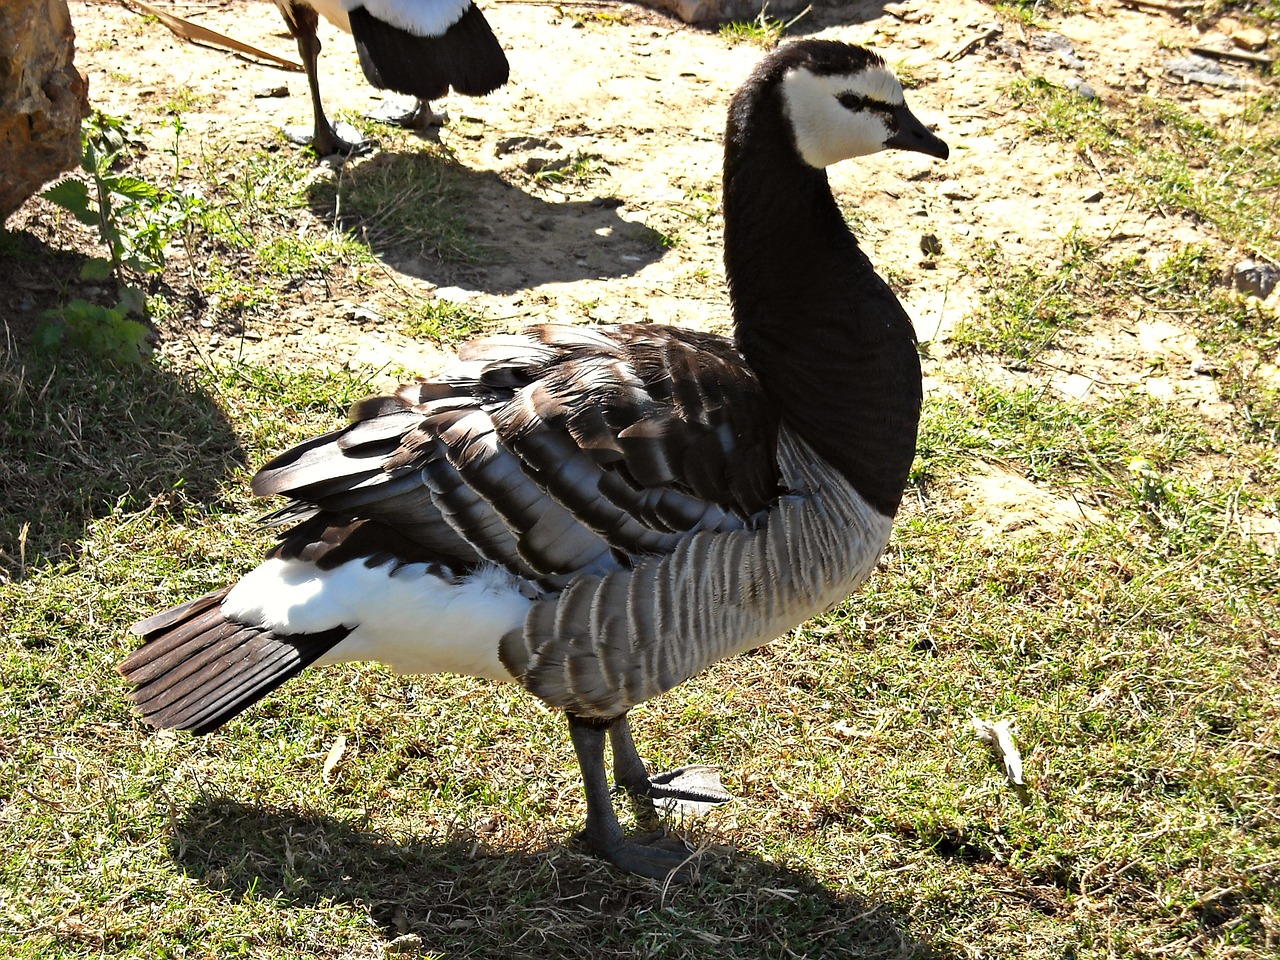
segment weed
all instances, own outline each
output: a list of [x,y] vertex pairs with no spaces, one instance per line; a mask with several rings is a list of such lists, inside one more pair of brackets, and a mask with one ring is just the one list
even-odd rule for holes
[[345,167],[336,179],[316,182],[311,188],[311,200],[334,227],[375,249],[415,250],[451,262],[472,263],[482,261],[488,254],[466,218],[466,178],[472,176],[446,156],[428,147],[403,152],[391,159],[382,154],[349,169]]
[[1280,186],[1280,151],[1276,151],[1277,119],[1266,97],[1255,100],[1245,114],[1257,119],[1236,125],[1229,135],[1189,115],[1171,101],[1152,97],[1107,104],[1083,99],[1038,77],[1014,82],[1011,92],[1032,111],[1027,122],[1030,130],[1072,144],[1079,153],[1118,167],[1119,178],[1153,209],[1168,208],[1184,211],[1215,226],[1227,242],[1273,258],[1280,255],[1280,225],[1274,210],[1275,187]]
[[404,329],[406,334],[416,339],[426,338],[442,344],[454,344],[459,343],[483,331],[486,325],[485,319],[462,304],[443,299],[436,299],[415,301],[404,316]]
[[[126,158],[133,133],[124,122],[97,112],[83,126],[81,166],[89,181],[69,177],[44,190],[43,197],[97,230],[110,259],[90,258],[82,270],[82,279],[105,280],[114,276],[117,285],[118,305],[105,309],[78,300],[45,316],[49,324],[38,336],[38,342],[47,349],[69,346],[100,351],[115,361],[136,361],[146,353],[144,327],[126,319],[129,315],[145,316],[145,296],[140,285],[141,277],[164,270],[166,248],[171,239],[186,231],[204,203],[198,191],[185,190],[178,184],[164,190],[138,177],[117,169]],[[182,128],[175,122],[175,143]]]
[[560,187],[583,185],[608,174],[608,168],[598,155],[577,150],[572,156],[562,159],[549,161],[534,172],[532,177],[533,183],[545,186],[552,185]]
[[1083,269],[1093,252],[1088,246],[1073,238],[1067,242],[1063,262],[1049,273],[1034,265],[1010,263],[994,245],[979,252],[973,267],[985,277],[987,289],[981,312],[965,320],[957,329],[953,338],[957,344],[980,350],[995,352],[1023,361],[1031,360],[1050,344],[1059,330],[1072,328],[1084,307],[1077,294]]

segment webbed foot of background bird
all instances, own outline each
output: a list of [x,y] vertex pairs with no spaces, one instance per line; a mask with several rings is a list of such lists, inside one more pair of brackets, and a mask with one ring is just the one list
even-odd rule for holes
[[433,127],[444,125],[448,119],[447,113],[433,111],[428,100],[415,99],[407,105],[405,101],[397,99],[385,99],[378,107],[366,114],[369,119],[386,124],[419,131],[425,131]]
[[318,157],[322,158],[336,155],[344,157],[359,156],[372,152],[378,145],[376,140],[363,137],[359,130],[348,124],[340,122],[328,131],[321,130],[318,136],[312,129],[294,125],[286,125],[281,128],[285,136],[290,142],[302,146],[312,146]]
[[721,784],[719,767],[696,764],[653,775],[648,780],[646,794],[660,806],[680,808],[693,807],[692,812],[702,813],[708,809],[731,801],[733,797]]

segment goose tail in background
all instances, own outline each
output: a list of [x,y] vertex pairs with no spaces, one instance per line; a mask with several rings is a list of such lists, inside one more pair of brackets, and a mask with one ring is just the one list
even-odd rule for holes
[[371,85],[428,101],[443,97],[451,86],[458,93],[471,96],[487,95],[508,81],[509,67],[506,55],[480,10],[474,3],[469,3],[458,17],[441,32],[424,35],[375,17],[364,5],[349,11],[350,25],[364,73]]

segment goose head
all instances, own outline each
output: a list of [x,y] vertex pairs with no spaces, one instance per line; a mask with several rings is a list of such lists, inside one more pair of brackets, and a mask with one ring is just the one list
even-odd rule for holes
[[777,80],[783,106],[799,157],[811,167],[822,168],[845,159],[872,154],[887,149],[903,149],[946,160],[949,153],[947,145],[924,126],[905,104],[901,83],[879,55],[863,47],[831,41],[809,40],[792,43],[776,52],[769,65]]

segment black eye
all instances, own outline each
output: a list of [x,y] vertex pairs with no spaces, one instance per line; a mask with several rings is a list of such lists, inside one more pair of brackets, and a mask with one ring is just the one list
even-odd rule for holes
[[872,106],[872,102],[868,97],[851,92],[845,92],[837,95],[837,99],[840,104],[847,109],[852,110],[862,110],[867,109]]

